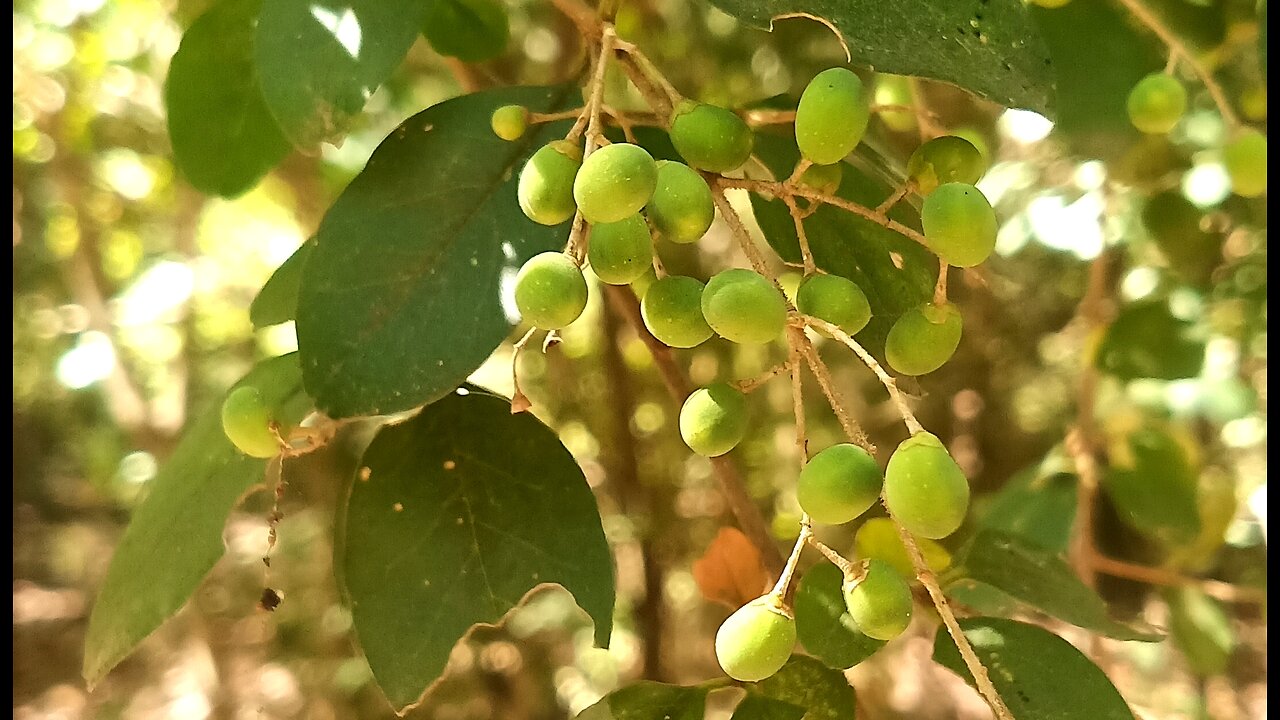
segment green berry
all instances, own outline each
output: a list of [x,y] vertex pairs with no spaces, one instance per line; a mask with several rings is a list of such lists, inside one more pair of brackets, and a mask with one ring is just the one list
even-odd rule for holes
[[958,182],[950,182],[938,187],[924,199],[921,212],[921,222],[928,247],[946,263],[958,267],[972,267],[986,260],[994,249],[998,230],[998,223],[994,210],[981,191],[972,185]]
[[596,150],[584,162],[573,183],[573,195],[584,218],[591,223],[616,222],[642,210],[653,195],[657,181],[657,169],[653,158],[641,147],[627,143],[615,143]]
[[227,396],[222,406],[221,415],[222,424],[226,437],[242,452],[255,458],[270,458],[276,456],[281,450],[279,442],[271,429],[272,414],[259,389],[252,386],[245,385],[233,389]]
[[1243,131],[1223,148],[1223,161],[1231,183],[1233,192],[1244,197],[1257,197],[1267,191],[1267,137],[1256,130],[1250,128]]
[[588,250],[588,260],[593,271],[605,284],[622,285],[631,283],[638,279],[652,267],[652,243],[648,227],[643,217],[637,213],[616,222],[591,225]]
[[693,392],[683,404],[679,418],[679,427],[682,438],[694,452],[707,457],[716,457],[729,452],[745,437],[748,421],[746,398],[743,393],[726,383],[716,383]]
[[890,565],[884,561],[872,559],[867,562],[865,574],[860,580],[846,581],[843,587],[845,602],[851,618],[865,635],[879,640],[888,641],[900,635],[909,625],[913,607],[913,598],[907,581]]
[[580,268],[565,254],[555,251],[542,253],[531,258],[522,266],[515,279],[514,290],[515,303],[524,321],[540,329],[549,330],[560,329],[574,322],[584,310],[587,300],[587,285]]
[[874,104],[881,106],[901,106],[877,110],[877,115],[887,128],[895,132],[902,133],[916,130],[917,121],[914,107],[915,101],[910,84],[910,78],[898,75],[879,74],[875,79]]
[[451,0],[447,2],[436,2],[428,4],[422,32],[433,49],[442,55],[457,58],[465,62],[478,62],[496,57],[504,53],[510,37],[509,21],[505,5],[499,0]]
[[786,300],[778,288],[760,274],[744,269],[729,269],[715,275],[708,283],[702,295],[701,304],[702,312],[708,324],[720,336],[740,344],[761,344],[773,341],[782,332],[787,320]]
[[796,111],[795,126],[797,144],[802,155],[815,164],[824,165],[836,163],[849,154],[863,137],[869,120],[869,107],[861,79],[850,70],[843,68],[831,68],[816,75],[803,92]]
[[772,676],[782,668],[790,657],[796,642],[796,627],[794,617],[782,604],[781,599],[773,595],[765,595],[741,607],[722,623],[716,634],[715,647],[718,662],[729,677],[742,682],[756,682]]
[[798,478],[797,497],[800,507],[815,521],[822,524],[834,525],[846,523],[865,512],[877,501],[882,485],[881,472],[874,458],[861,447],[846,442],[826,448],[811,458],[804,466]]
[[491,117],[491,127],[494,133],[503,140],[514,141],[522,137],[528,128],[529,113],[526,107],[519,105],[505,105],[496,109]]
[[534,153],[522,169],[519,177],[517,190],[518,202],[522,210],[531,220],[544,225],[558,225],[573,217],[576,210],[573,192],[575,175],[579,172],[582,159],[581,150],[572,142],[562,140],[549,143]]
[[670,347],[690,348],[700,344],[710,338],[713,332],[703,316],[701,309],[701,299],[704,288],[703,284],[694,278],[682,276],[670,276],[654,281],[644,293],[641,305],[642,318],[646,327],[655,338]]
[[695,242],[705,234],[714,219],[714,201],[709,187],[705,181],[696,171],[684,164],[672,161],[658,161],[657,166],[657,186],[645,212],[662,236],[673,242],[684,244]]
[[827,165],[812,165],[803,172],[798,180],[799,184],[813,189],[821,193],[829,195],[836,193],[841,185],[843,163],[834,163]]
[[888,363],[895,371],[908,375],[923,375],[938,369],[951,357],[958,345],[962,329],[961,317],[957,308],[951,302],[940,306],[927,303],[905,312],[892,326],[886,339],[885,352]]
[[929,140],[915,149],[907,163],[907,176],[922,195],[928,195],[941,185],[948,183],[963,183],[971,185],[977,182],[985,171],[986,162],[977,147],[967,139],[954,135],[946,135]]
[[1138,130],[1151,134],[1165,134],[1173,129],[1186,110],[1187,104],[1187,92],[1180,82],[1172,76],[1162,73],[1152,73],[1140,80],[1130,91],[1127,101],[1127,110],[1132,123]]
[[937,437],[922,431],[902,442],[891,456],[885,471],[884,493],[885,503],[891,515],[911,533],[930,539],[939,539],[950,535],[961,526],[967,511],[970,493],[968,483],[962,471]]
[[[862,558],[883,560],[904,576],[914,576],[914,568],[894,521],[886,517],[869,518],[860,526],[855,535],[854,542],[855,556]],[[928,567],[936,573],[940,572],[948,568],[951,562],[950,552],[932,540],[921,537],[914,537]]]
[[728,109],[689,100],[684,100],[673,110],[670,126],[670,138],[677,151],[691,167],[711,172],[722,173],[733,171],[742,166],[753,152],[754,135],[743,119]]
[[[855,283],[841,276],[822,274],[808,276],[800,285],[796,295],[796,302],[799,312],[835,325],[851,337],[864,328],[871,318],[871,311],[867,297]],[[828,335],[823,329],[817,329],[820,334]]]

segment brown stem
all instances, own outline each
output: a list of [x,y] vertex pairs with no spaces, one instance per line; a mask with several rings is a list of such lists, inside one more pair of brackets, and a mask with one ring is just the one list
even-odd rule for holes
[[802,214],[793,197],[789,195],[783,198],[793,220],[799,243],[805,275],[811,275],[817,272],[816,264],[810,246],[806,231],[802,221]]
[[837,326],[822,320],[809,316],[801,316],[805,323],[828,333],[834,338],[849,347],[859,358],[877,377],[885,387],[911,433],[915,434],[923,431],[923,427],[913,413],[909,405],[897,386],[897,381],[889,375],[869,352]]
[[1093,570],[1113,576],[1160,586],[1192,586],[1213,597],[1227,602],[1245,604],[1266,604],[1267,594],[1264,589],[1240,586],[1217,580],[1192,577],[1169,570],[1135,564],[1096,554],[1090,559]]
[[935,286],[933,297],[933,304],[939,306],[944,305],[947,301],[947,296],[948,264],[944,261],[940,259],[938,277]]

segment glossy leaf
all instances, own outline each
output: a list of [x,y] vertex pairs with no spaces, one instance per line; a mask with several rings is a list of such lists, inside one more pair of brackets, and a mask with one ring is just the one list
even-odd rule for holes
[[496,623],[532,589],[550,582],[565,587],[594,620],[596,643],[605,646],[610,635],[614,597],[612,561],[594,498],[578,465],[552,432],[529,413],[511,414],[509,400],[482,392],[462,389],[426,407],[412,420],[382,428],[365,451],[340,519],[336,567],[351,606],[355,632],[377,682],[397,710],[413,705],[443,670],[454,646],[475,623]]
[[442,55],[455,57],[465,62],[478,62],[499,56],[503,53],[509,40],[509,22],[505,5],[497,0],[435,0],[428,9],[424,23],[423,33],[436,51]]
[[175,162],[189,182],[203,192],[230,198],[251,188],[292,149],[264,101],[254,61],[254,33],[262,0],[226,0],[214,4],[186,31],[171,62],[165,86],[165,107]]
[[1111,464],[1104,476],[1102,486],[1125,521],[1134,528],[1165,542],[1175,544],[1189,543],[1195,540],[1201,529],[1197,499],[1197,475],[1183,448],[1169,432],[1157,426],[1147,426],[1135,430],[1112,443],[1109,453]]
[[848,612],[842,591],[843,575],[840,569],[829,563],[822,563],[813,567],[804,574],[796,591],[793,603],[798,639],[807,652],[821,661],[828,667],[836,669],[847,669],[866,659],[883,647],[885,642],[871,638],[861,632]]
[[[223,530],[229,513],[252,487],[263,482],[267,461],[240,453],[222,432],[220,399],[197,417],[158,474],[146,487],[146,496],[135,512],[114,554],[90,616],[86,634],[83,674],[90,687],[98,683],[108,672],[185,603],[224,552]],[[296,424],[310,408],[310,401],[303,393],[296,354],[264,360],[234,386],[252,385],[260,389],[267,404],[280,408],[282,422]]]
[[[1066,640],[1040,627],[1006,619],[979,617],[959,620],[960,626],[983,665],[987,668],[989,677],[1013,716],[1021,720],[1134,720],[1134,716],[1115,687],[1102,671]],[[950,635],[941,629],[935,637],[933,659],[962,677],[973,687],[973,681]]]
[[1225,674],[1236,640],[1229,616],[1217,602],[1194,587],[1182,587],[1167,590],[1164,595],[1169,604],[1169,626],[1172,638],[1184,655],[1193,672],[1202,677]]
[[1061,553],[1066,551],[1071,529],[1075,516],[1077,497],[1077,482],[1075,476],[1064,472],[1045,472],[1037,468],[1031,468],[1015,475],[992,499],[981,519],[982,527],[1016,536],[1021,540],[1051,551]]
[[702,688],[680,686],[648,681],[640,681],[612,692],[576,716],[577,720],[654,720],[660,718],[664,720],[702,720],[705,713],[707,690]]
[[521,265],[532,255],[564,247],[569,223],[554,228],[537,225],[524,216],[516,202],[516,173],[533,150],[566,132],[566,123],[550,123],[512,144],[497,138],[489,128],[489,116],[501,104],[522,104],[534,111],[549,111],[576,102],[576,89],[525,87],[488,91],[453,99],[427,109],[404,122],[375,151],[368,164],[331,207],[317,231],[315,248],[305,267],[300,289],[297,330],[305,383],[322,410],[334,417],[383,414],[410,409],[443,396],[464,381],[510,333],[518,316],[511,300],[503,297]]
[[1192,323],[1173,317],[1164,301],[1143,301],[1125,307],[1108,328],[1098,351],[1097,359],[1099,368],[1124,380],[1139,378],[1178,379],[1197,376],[1203,366],[1205,345],[1196,335]]
[[765,697],[805,708],[805,720],[849,720],[855,717],[855,694],[842,672],[827,667],[814,658],[797,655],[792,657],[780,671],[771,677],[747,687],[748,693],[758,693]]
[[819,19],[838,33],[853,66],[871,68],[878,72],[924,77],[956,84],[1001,105],[1025,108],[1052,116],[1054,101],[1054,74],[1048,51],[1026,7],[1018,0],[989,0],[979,3],[938,2],[930,0],[746,0],[712,0],[714,5],[754,27],[770,29],[776,20],[799,15]]
[[256,33],[255,58],[265,101],[285,134],[298,147],[309,148],[321,142],[338,140],[372,94],[398,66],[418,36],[424,14],[430,4],[417,0],[270,0],[263,5]]
[[1024,542],[1018,538],[998,531],[988,529],[981,531],[970,540],[960,554],[953,575],[988,584],[1016,599],[1062,620],[1109,637],[1124,640],[1159,640],[1162,636],[1149,628],[1133,627],[1111,619],[1104,602],[1095,592],[1084,585],[1066,562],[1056,554]]
[[793,704],[769,698],[753,693],[748,693],[736,707],[730,720],[802,720],[806,713],[804,708]]
[[256,329],[292,321],[296,318],[299,289],[305,264],[315,246],[314,239],[308,239],[288,258],[276,269],[252,301],[249,311],[250,319]]

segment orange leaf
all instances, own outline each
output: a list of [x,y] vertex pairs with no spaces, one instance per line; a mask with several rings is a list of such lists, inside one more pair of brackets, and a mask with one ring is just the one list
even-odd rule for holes
[[704,597],[712,601],[724,603],[735,609],[758,597],[768,590],[770,579],[763,566],[759,552],[743,533],[735,528],[727,527],[721,529],[702,556],[692,564],[692,572],[695,580]]

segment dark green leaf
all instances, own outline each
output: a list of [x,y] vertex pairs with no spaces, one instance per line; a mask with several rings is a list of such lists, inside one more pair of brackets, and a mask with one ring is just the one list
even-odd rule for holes
[[1165,596],[1170,608],[1169,628],[1173,639],[1184,654],[1193,671],[1202,678],[1225,673],[1236,641],[1229,617],[1218,603],[1196,588],[1184,587],[1165,591]]
[[[114,554],[90,617],[86,635],[83,674],[90,687],[96,684],[136,646],[181,608],[224,551],[223,530],[229,512],[252,487],[262,482],[267,461],[241,454],[222,433],[220,401],[200,414],[159,473],[146,488],[147,496],[137,508]],[[290,424],[298,422],[311,406],[303,392],[296,354],[290,354],[261,362],[235,386],[250,384],[259,388],[268,404],[280,408],[280,420]]]
[[1196,474],[1182,448],[1171,434],[1156,426],[1147,426],[1134,431],[1114,446],[1109,453],[1110,465],[1103,479],[1103,487],[1124,520],[1134,528],[1165,542],[1179,544],[1192,542],[1197,536],[1201,526],[1197,501]]
[[[1102,671],[1066,640],[1040,627],[1005,619],[980,617],[959,620],[960,625],[995,687],[1014,717],[1020,720],[1134,720],[1134,716],[1115,687]],[[974,683],[949,633],[940,629],[935,638],[933,659],[962,677],[973,687]]]
[[255,328],[266,327],[291,321],[296,318],[299,288],[305,264],[315,246],[315,239],[308,239],[287,259],[276,270],[267,281],[252,302],[249,309],[250,319]]
[[365,451],[336,535],[340,582],[351,603],[355,632],[378,684],[397,710],[414,704],[443,670],[454,646],[475,623],[496,623],[538,585],[555,583],[567,588],[595,622],[596,644],[605,645],[610,635],[614,597],[612,561],[594,498],[578,465],[552,432],[529,413],[512,415],[508,399],[462,389],[426,407],[414,419],[382,429]]
[[797,655],[792,657],[778,673],[760,682],[746,686],[749,693],[758,693],[766,697],[805,708],[805,720],[850,720],[855,717],[855,692],[840,671],[828,668],[814,658]]
[[748,693],[735,709],[731,720],[801,720],[805,714],[805,708],[785,702],[772,699],[752,693]]
[[[872,319],[856,338],[872,352],[880,356],[889,328],[900,315],[932,297],[939,262],[927,249],[910,239],[870,221],[830,205],[824,205],[803,221],[816,264],[825,271],[852,279],[866,294],[872,310]],[[785,261],[799,263],[801,258],[794,221],[782,200],[767,200],[754,193],[751,198],[755,216],[769,244]],[[887,184],[865,173],[857,166],[844,164],[838,196],[872,207],[877,206],[895,190]],[[788,177],[800,156],[792,136],[758,134],[755,152],[777,177]],[[918,213],[907,203],[898,203],[888,215],[910,227],[919,227]],[[894,262],[895,254],[902,263],[901,269]]]
[[165,86],[165,101],[169,133],[177,166],[192,185],[203,192],[228,197],[239,195],[253,186],[290,151],[290,146],[264,102],[257,72],[253,64],[254,36],[261,0],[226,0],[216,3],[187,30],[171,62]]
[[705,713],[707,690],[695,687],[685,687],[648,681],[640,681],[612,692],[576,716],[576,720],[702,720]]
[[981,521],[983,527],[1017,536],[1025,541],[1054,552],[1065,552],[1075,515],[1077,497],[1075,476],[1064,472],[1042,472],[1037,466],[1016,474],[993,498]]
[[578,101],[576,89],[562,88],[508,88],[469,95],[436,105],[407,120],[377,148],[363,172],[345,190],[323,219],[301,281],[297,330],[305,383],[322,410],[335,417],[389,413],[409,409],[443,396],[466,379],[508,335],[518,314],[501,296],[525,260],[538,253],[564,247],[569,223],[553,228],[535,224],[524,216],[516,200],[517,171],[535,149],[566,132],[565,123],[546,124],[514,144],[494,136],[488,122],[495,107],[514,102],[544,113]]
[[1051,116],[1054,104],[1054,76],[1049,54],[1024,4],[1019,0],[985,0],[980,3],[939,2],[935,0],[741,0],[711,0],[715,6],[753,26],[769,30],[776,19],[803,14],[822,19],[839,34],[853,65],[872,68],[879,72],[924,77],[953,83],[1004,106],[1026,108]]
[[794,603],[798,639],[805,650],[831,668],[844,669],[852,667],[878,651],[885,643],[867,636],[859,630],[847,610],[842,590],[843,575],[840,569],[828,563],[823,563],[813,567],[805,573],[796,591]]
[[1097,354],[1098,365],[1101,369],[1122,379],[1151,378],[1172,380],[1197,376],[1203,366],[1205,346],[1194,334],[1192,323],[1173,317],[1164,301],[1143,301],[1126,307],[1107,330]]
[[427,12],[424,24],[424,35],[438,53],[468,62],[478,62],[499,56],[504,52],[509,38],[509,21],[505,7],[495,0],[435,0]]
[[417,38],[428,3],[418,0],[272,0],[264,3],[257,28],[255,57],[266,103],[285,134],[296,146],[308,148],[322,141],[335,141],[341,137],[353,117],[360,113],[366,101],[400,63]]
[[1161,635],[1148,628],[1131,627],[1111,619],[1104,602],[1095,592],[1083,584],[1070,567],[1058,555],[1023,542],[1019,538],[994,530],[987,529],[979,532],[964,547],[951,574],[988,584],[1018,600],[1060,619],[1115,639],[1152,641],[1161,639]]

